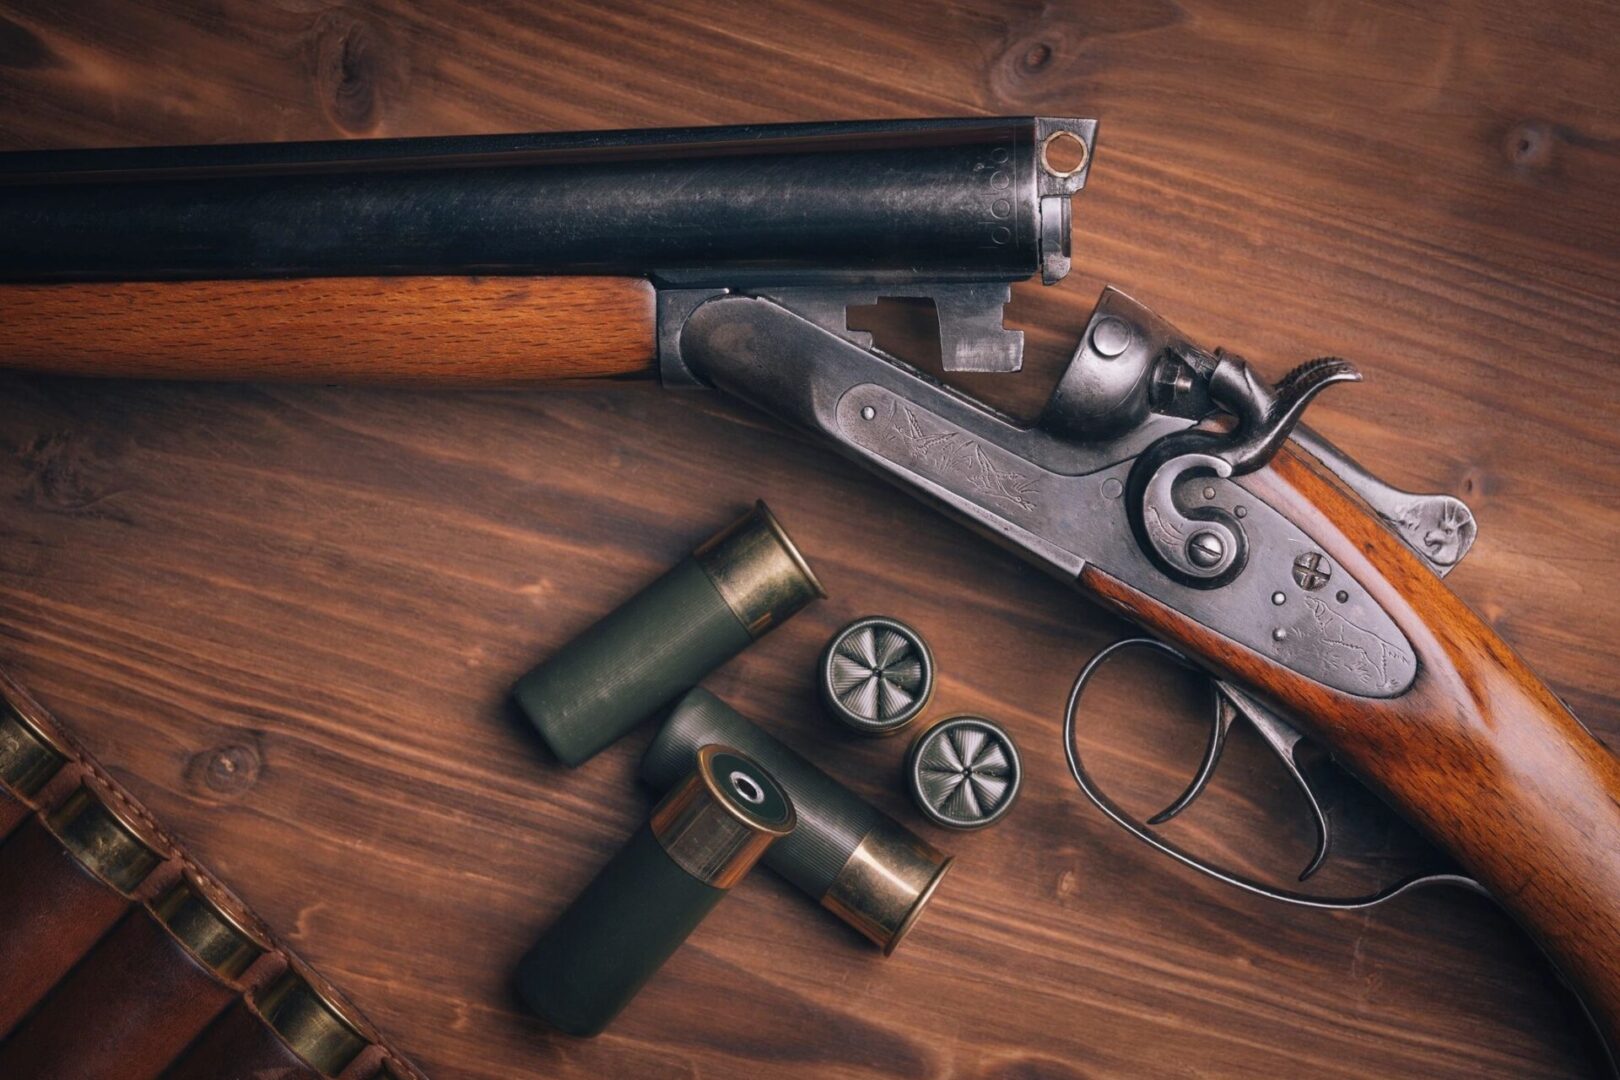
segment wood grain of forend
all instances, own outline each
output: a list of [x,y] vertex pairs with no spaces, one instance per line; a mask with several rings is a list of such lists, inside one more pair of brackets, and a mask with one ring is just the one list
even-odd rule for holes
[[221,381],[303,381],[404,385],[508,386],[650,373],[654,347],[653,291],[649,282],[634,278],[373,277],[270,280],[0,285],[0,367],[56,374]]

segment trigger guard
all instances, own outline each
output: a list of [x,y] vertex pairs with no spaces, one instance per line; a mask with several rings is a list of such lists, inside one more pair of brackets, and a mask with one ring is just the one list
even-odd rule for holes
[[1191,659],[1172,646],[1151,638],[1129,638],[1113,643],[1096,654],[1078,674],[1066,704],[1063,722],[1064,750],[1069,769],[1083,795],[1116,824],[1142,842],[1184,866],[1244,892],[1291,905],[1322,910],[1365,910],[1419,888],[1444,885],[1466,889],[1488,898],[1490,894],[1476,881],[1462,874],[1446,873],[1413,874],[1367,895],[1344,897],[1322,896],[1277,888],[1214,865],[1162,838],[1137,821],[1104,794],[1086,770],[1076,744],[1078,705],[1088,682],[1107,659],[1126,648],[1151,648],[1196,670],[1201,670]]

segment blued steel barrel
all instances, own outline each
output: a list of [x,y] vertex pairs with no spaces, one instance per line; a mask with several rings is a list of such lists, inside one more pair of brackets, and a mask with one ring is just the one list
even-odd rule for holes
[[724,266],[732,285],[741,269],[763,270],[774,283],[820,279],[1023,279],[1044,268],[1049,281],[1068,268],[1069,200],[1084,180],[1086,161],[1070,172],[1043,164],[1054,134],[1088,147],[1095,122],[1027,117],[857,122],[115,150],[20,152],[0,155],[0,278],[15,280],[107,279],[442,272],[658,274],[690,282]]

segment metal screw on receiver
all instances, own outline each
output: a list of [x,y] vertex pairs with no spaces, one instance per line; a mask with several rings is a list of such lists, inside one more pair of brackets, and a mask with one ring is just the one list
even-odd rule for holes
[[921,812],[937,825],[966,831],[985,827],[1003,818],[1014,802],[1021,787],[1022,774],[1020,757],[1012,739],[1002,727],[981,717],[961,716],[939,722],[918,736],[908,754],[906,770],[911,794]]
[[930,649],[918,631],[898,620],[881,616],[868,616],[850,623],[832,637],[819,658],[817,669],[818,687],[826,712],[843,725],[863,735],[893,735],[911,724],[929,703],[934,685],[934,664]]
[[1199,568],[1208,568],[1219,564],[1225,555],[1225,546],[1220,536],[1212,531],[1205,530],[1194,534],[1188,543],[1187,554],[1190,561]]

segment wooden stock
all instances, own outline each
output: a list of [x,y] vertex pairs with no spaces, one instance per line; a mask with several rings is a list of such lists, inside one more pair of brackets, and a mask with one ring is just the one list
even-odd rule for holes
[[113,283],[0,284],[0,368],[85,376],[466,386],[520,385],[547,381],[652,375],[655,352],[654,298],[651,283],[637,278],[573,277],[381,277]]
[[1250,485],[1252,491],[1310,534],[1339,569],[1352,575],[1393,617],[1417,652],[1418,674],[1408,693],[1393,699],[1362,698],[1327,689],[1218,634],[1088,566],[1081,582],[1103,602],[1283,706],[1344,764],[1450,853],[1536,937],[1587,1004],[1612,1051],[1620,1048],[1620,763],[1576,719],[1508,646],[1362,507],[1301,454],[1287,448]]

